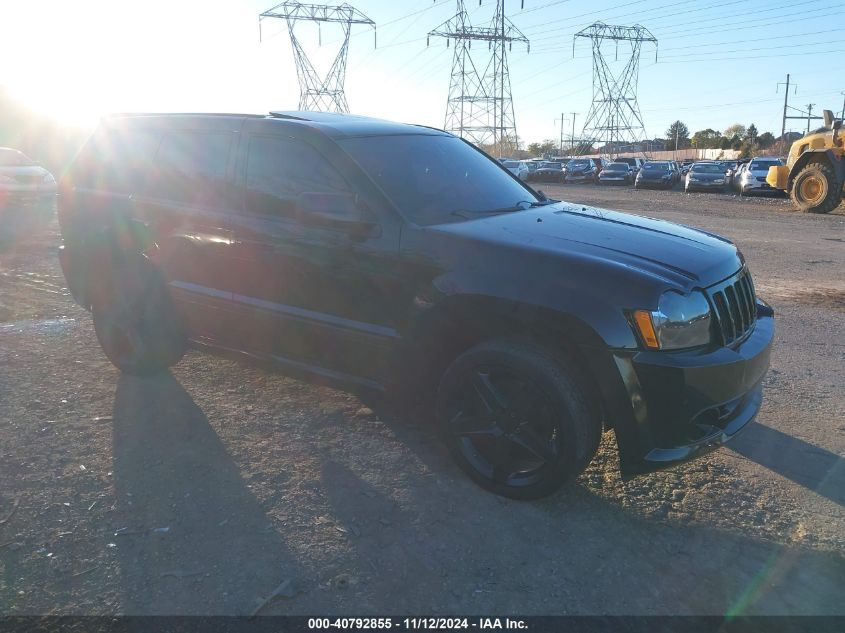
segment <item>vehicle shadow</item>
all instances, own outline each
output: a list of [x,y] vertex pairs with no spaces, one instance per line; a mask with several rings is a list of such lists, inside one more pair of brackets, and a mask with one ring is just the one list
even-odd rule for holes
[[124,595],[122,601],[124,614],[219,614],[236,615],[249,614],[257,606],[257,599],[272,592],[285,578],[299,578],[296,565],[282,535],[274,529],[264,509],[243,480],[238,467],[200,409],[170,372],[150,377],[121,376],[116,389],[113,417],[113,447],[115,498],[114,525],[116,532],[112,539],[119,562]]
[[760,423],[755,423],[726,446],[731,450],[840,505],[845,507],[845,459],[838,455]]
[[[423,471],[397,484],[401,522],[380,534],[377,547],[363,539],[354,542],[362,558],[379,560],[374,551],[400,547],[401,559],[413,578],[414,594],[400,591],[406,580],[402,574],[386,576],[393,582],[380,585],[391,606],[412,611],[436,604],[441,613],[608,614],[645,614],[778,615],[842,613],[841,588],[845,572],[845,559],[832,553],[764,540],[752,525],[736,524],[735,529],[646,515],[631,510],[637,499],[608,497],[577,480],[550,497],[532,502],[519,502],[491,495],[468,481],[441,449],[423,406],[402,413],[400,409],[375,397],[365,402],[422,464],[415,466],[410,460],[406,468]],[[342,512],[350,490],[367,487],[351,469],[333,463],[325,469],[326,496]],[[374,495],[365,507],[368,515],[386,511],[395,500]],[[723,501],[702,496],[697,502],[703,511],[718,512]],[[376,584],[382,574],[374,574]]]

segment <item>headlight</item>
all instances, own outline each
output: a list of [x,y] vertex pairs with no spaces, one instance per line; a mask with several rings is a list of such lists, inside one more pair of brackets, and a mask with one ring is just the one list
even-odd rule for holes
[[667,291],[660,297],[657,311],[638,310],[634,312],[634,321],[641,337],[649,349],[674,350],[704,345],[710,342],[711,312],[706,298],[703,293],[695,291],[687,296],[674,291]]

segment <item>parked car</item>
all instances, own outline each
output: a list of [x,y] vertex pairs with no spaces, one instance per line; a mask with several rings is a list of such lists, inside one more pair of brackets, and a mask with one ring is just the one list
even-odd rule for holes
[[525,499],[548,494],[578,475],[593,459],[604,429],[614,429],[624,473],[646,472],[700,455],[731,439],[754,418],[760,407],[774,330],[772,309],[758,299],[744,257],[729,240],[664,221],[551,200],[509,175],[500,163],[459,138],[442,131],[334,113],[280,112],[269,115],[125,115],[106,119],[69,168],[60,188],[61,264],[72,297],[93,314],[94,331],[107,357],[124,373],[154,373],[177,363],[188,345],[235,352],[288,373],[364,393],[392,392],[395,398],[429,398],[449,451],[474,482],[501,495]]
[[502,165],[521,180],[526,181],[530,172],[527,164],[523,161],[505,160]]
[[743,175],[747,169],[748,165],[750,161],[742,162],[739,166],[734,172],[731,178],[731,187],[736,190],[740,190],[741,186],[741,182]]
[[669,161],[672,172],[673,178],[673,185],[679,182],[682,178],[679,162],[675,161]]
[[564,182],[569,183],[594,183],[598,182],[598,175],[603,165],[601,159],[581,158],[577,158],[571,160],[565,164],[563,170],[564,178]]
[[632,183],[634,178],[634,173],[632,167],[626,162],[612,162],[605,167],[598,175],[599,182],[602,184],[623,184],[627,185]]
[[671,189],[674,184],[673,180],[674,176],[673,172],[668,161],[650,161],[645,163],[635,178],[635,189],[653,187],[667,189]]
[[770,167],[783,165],[783,161],[776,157],[758,157],[751,160],[744,171],[740,180],[740,194],[745,195],[763,192],[778,192],[765,181]]
[[45,207],[52,204],[55,199],[57,188],[56,181],[51,173],[21,152],[13,148],[0,147],[0,210],[12,210],[33,207]]
[[528,170],[528,172],[526,180],[532,180],[534,172],[539,168],[540,162],[533,160],[528,160],[524,162]]
[[563,182],[564,175],[563,172],[563,164],[551,161],[547,161],[540,164],[533,174],[532,180],[540,181]]
[[691,159],[686,159],[682,161],[680,168],[682,177],[685,177],[688,172],[690,167],[695,161]]
[[623,162],[627,164],[631,167],[633,176],[636,177],[636,175],[639,171],[644,163],[643,159],[635,157],[618,157],[612,162]]
[[702,191],[724,191],[728,183],[724,165],[717,162],[696,162],[691,167],[685,179],[685,192]]

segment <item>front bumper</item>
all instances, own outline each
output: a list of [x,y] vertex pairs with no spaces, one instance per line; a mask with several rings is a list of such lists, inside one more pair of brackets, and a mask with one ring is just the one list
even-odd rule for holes
[[564,173],[564,182],[590,182],[595,181],[596,177],[595,173],[589,172],[591,173],[578,173],[574,174]]
[[762,404],[762,382],[768,369],[774,330],[773,310],[761,302],[757,304],[758,316],[753,331],[738,345],[705,352],[616,352],[614,360],[623,382],[630,419],[617,428],[622,469],[625,474],[648,472],[699,456],[715,449],[731,439],[754,419]]
[[756,177],[752,180],[741,181],[741,189],[743,193],[752,192],[768,192],[777,191],[771,185],[766,182],[760,182]]
[[42,205],[50,204],[56,200],[56,190],[55,186],[34,187],[18,186],[12,187],[4,187],[0,188],[0,209],[27,208]]
[[719,183],[712,181],[688,181],[685,186],[687,191],[700,190],[724,190],[728,185],[729,181],[725,180]]
[[646,188],[656,187],[657,188],[663,188],[670,187],[674,184],[672,180],[650,180],[640,179],[635,182],[637,187]]

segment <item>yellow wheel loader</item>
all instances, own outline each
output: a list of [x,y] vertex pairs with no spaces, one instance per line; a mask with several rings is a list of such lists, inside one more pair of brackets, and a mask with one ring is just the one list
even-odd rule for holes
[[768,184],[789,194],[796,208],[803,212],[816,213],[829,213],[838,207],[845,193],[845,136],[842,129],[843,121],[834,119],[831,110],[823,110],[824,126],[813,133],[796,140],[791,147],[786,165],[770,167],[766,180]]

